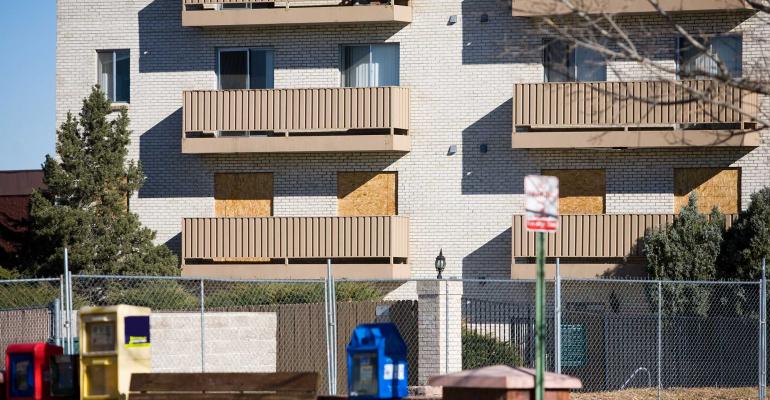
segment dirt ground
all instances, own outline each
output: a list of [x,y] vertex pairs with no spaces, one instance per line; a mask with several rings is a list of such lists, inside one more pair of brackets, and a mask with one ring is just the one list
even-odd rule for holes
[[[685,389],[667,389],[662,392],[661,399],[666,400],[753,400],[758,398],[758,388],[731,388],[727,389],[709,388],[687,388]],[[572,400],[657,400],[657,389],[630,389],[621,391],[613,392],[583,393],[573,393]]]

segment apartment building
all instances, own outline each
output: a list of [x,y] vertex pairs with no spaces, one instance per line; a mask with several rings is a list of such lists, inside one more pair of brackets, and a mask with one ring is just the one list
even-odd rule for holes
[[[650,113],[630,99],[650,93],[674,93],[670,86],[643,66],[620,62],[595,63],[597,54],[563,45],[539,29],[538,17],[564,11],[553,7],[539,8],[527,1],[473,0],[309,1],[219,0],[57,0],[57,117],[60,122],[68,111],[77,111],[93,84],[100,83],[117,107],[127,107],[133,131],[130,156],[141,162],[148,180],[129,204],[147,226],[180,255],[183,274],[204,276],[295,278],[324,276],[326,258],[332,258],[336,276],[352,278],[435,277],[434,260],[442,248],[447,260],[446,276],[501,278],[533,276],[534,239],[523,229],[523,177],[530,174],[552,174],[561,178],[562,231],[548,239],[548,257],[560,257],[564,273],[571,276],[632,275],[643,273],[638,241],[645,229],[671,220],[690,192],[698,192],[703,210],[716,206],[731,215],[746,207],[752,193],[770,184],[768,133],[755,131],[751,114],[770,109],[769,99],[734,90],[724,95],[731,102],[717,122],[698,110],[656,105]],[[709,43],[737,74],[750,74],[756,62],[770,55],[770,26],[739,1],[680,0],[660,3],[689,29],[713,35]],[[604,6],[620,7],[617,22],[640,37],[640,50],[676,70],[700,61],[645,0],[622,0]],[[742,133],[720,141],[726,127]],[[607,94],[618,90],[631,95],[625,101]]]

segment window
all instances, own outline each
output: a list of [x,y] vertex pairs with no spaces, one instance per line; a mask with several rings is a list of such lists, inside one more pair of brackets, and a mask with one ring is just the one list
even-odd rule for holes
[[130,57],[129,50],[116,50],[114,51],[100,51],[97,53],[98,57],[98,84],[112,102],[119,102],[128,103],[130,100]]
[[269,89],[274,87],[274,59],[272,50],[260,49],[239,48],[237,49],[219,49],[218,56],[219,88],[223,90],[232,89]]
[[214,185],[215,213],[216,217],[240,217],[271,216],[273,205],[273,173],[216,173],[214,177]]
[[546,82],[559,82],[606,81],[607,69],[605,60],[602,54],[592,50],[580,47],[574,47],[564,41],[556,40],[547,40],[544,47],[544,60],[545,78]]
[[397,172],[338,172],[337,177],[338,209],[338,216],[378,216],[397,215]]
[[375,45],[367,45],[345,46],[344,51],[343,71],[344,77],[344,86],[349,87],[399,86],[399,44],[377,44]]
[[740,170],[735,168],[703,168],[674,168],[674,180],[675,212],[679,213],[682,207],[687,206],[690,194],[696,193],[698,202],[698,210],[702,213],[710,213],[715,206],[724,214],[737,214],[740,210]]
[[679,38],[678,44],[679,52],[678,60],[680,76],[689,77],[696,77],[700,75],[706,75],[711,76],[719,74],[719,68],[718,61],[722,62],[732,77],[740,77],[742,74],[742,37],[739,35],[730,35],[726,36],[714,36],[709,38],[705,38],[700,41],[711,53],[713,57],[706,52],[693,46],[690,41],[685,38]]
[[559,212],[564,215],[575,214],[603,214],[605,210],[606,184],[606,177],[605,170],[601,169],[576,169],[572,170],[542,170],[543,175],[556,176],[559,180],[560,184],[559,191]]

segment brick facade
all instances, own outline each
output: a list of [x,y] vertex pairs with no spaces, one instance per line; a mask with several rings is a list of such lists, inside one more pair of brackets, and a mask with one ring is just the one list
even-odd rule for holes
[[[538,82],[543,80],[541,46],[543,39],[531,19],[510,17],[510,6],[500,0],[412,0],[415,20],[409,25],[383,24],[198,29],[181,27],[181,0],[58,0],[57,121],[61,121],[69,110],[76,112],[96,79],[96,49],[131,49],[131,157],[141,161],[148,180],[130,204],[145,225],[158,232],[157,240],[179,250],[180,218],[214,216],[213,177],[216,172],[274,172],[274,216],[336,215],[336,171],[398,171],[398,213],[410,217],[411,235],[410,261],[413,277],[434,277],[433,260],[441,247],[447,257],[447,276],[502,278],[510,277],[511,214],[522,212],[523,176],[545,169],[606,168],[607,183],[606,213],[673,213],[673,169],[679,167],[741,167],[742,206],[747,206],[750,194],[770,184],[770,153],[767,142],[757,149],[663,149],[611,151],[585,150],[511,150],[511,88],[514,82]],[[411,152],[403,155],[386,153],[191,155],[181,154],[181,98],[183,89],[217,89],[216,52],[217,47],[269,47],[275,50],[275,88],[340,86],[340,48],[342,44],[400,42],[400,82],[411,89]],[[680,16],[691,28],[709,32],[744,31],[744,70],[750,74],[752,63],[770,54],[770,46],[762,37],[770,37],[770,26],[749,13],[692,13]],[[642,18],[647,22],[643,50],[652,53],[657,61],[674,65],[677,38],[654,16],[620,19],[633,30]],[[635,65],[615,62],[608,70],[609,79],[643,79],[646,71]],[[457,154],[448,154],[449,145],[457,145]],[[770,100],[764,99],[764,111],[770,109]],[[447,23],[456,14],[457,24]],[[486,143],[486,154],[479,149]]]

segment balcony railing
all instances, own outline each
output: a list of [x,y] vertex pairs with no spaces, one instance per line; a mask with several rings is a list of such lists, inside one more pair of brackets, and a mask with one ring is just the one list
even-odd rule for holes
[[[546,235],[546,257],[581,258],[618,258],[642,256],[642,240],[647,230],[657,228],[672,223],[675,218],[675,214],[603,214],[599,215],[564,215],[559,218],[560,226],[557,233]],[[512,227],[512,257],[536,257],[535,234],[526,231],[525,215],[514,215]],[[730,227],[738,215],[726,215],[726,226]]]
[[[658,11],[649,0],[579,0],[572,3],[577,10],[588,13],[606,13],[610,14],[625,13],[650,13]],[[744,0],[659,0],[658,5],[666,12],[700,11],[731,10],[751,9],[750,5]],[[566,14],[574,11],[561,0],[513,0],[512,7],[512,16],[549,16]]]
[[369,217],[237,217],[215,218],[184,218],[182,235],[184,259],[205,259],[298,258],[302,259],[315,258],[408,258],[408,218],[396,216],[373,216]]
[[[679,82],[651,81],[532,83],[515,84],[513,91],[513,148],[638,147],[703,146],[759,146],[759,135],[755,128],[759,101],[758,94],[707,80],[692,80]],[[711,101],[702,100],[704,95],[710,96]]]
[[182,0],[182,25],[189,27],[290,25],[303,24],[383,23],[410,23],[412,19],[412,8],[407,0],[384,1],[374,0],[367,4],[355,4],[351,1],[319,0],[288,0],[280,1],[258,0]]
[[[262,152],[378,151],[409,151],[410,143],[407,134],[409,127],[409,89],[401,87],[368,87],[357,88],[266,89],[262,90],[207,90],[187,91],[183,92],[183,153]],[[227,132],[244,132],[240,137]]]

